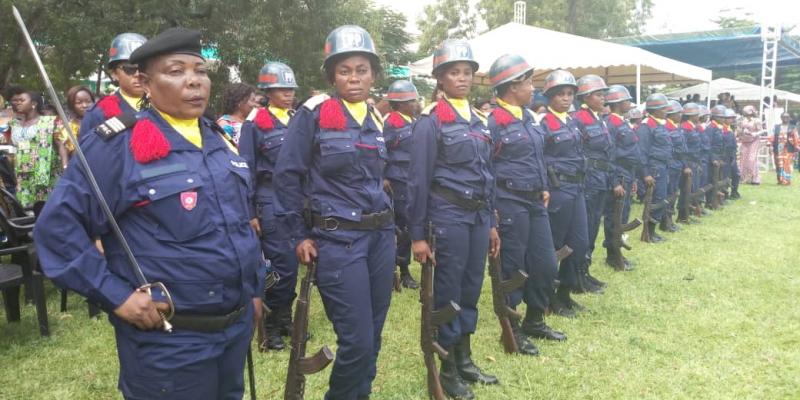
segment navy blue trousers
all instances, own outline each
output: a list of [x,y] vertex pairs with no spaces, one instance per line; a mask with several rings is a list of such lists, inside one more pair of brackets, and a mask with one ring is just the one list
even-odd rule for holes
[[558,249],[567,244],[574,251],[570,256],[561,261],[559,269],[559,280],[564,287],[571,289],[577,288],[577,271],[585,262],[585,258],[588,247],[588,233],[586,203],[581,185],[562,182],[560,188],[550,190],[551,196],[548,209],[554,247]]
[[[590,170],[587,176],[586,185],[584,194],[587,218],[588,236],[588,244],[586,258],[590,261],[592,256],[599,230],[607,199],[613,196],[608,187],[608,173],[603,171],[594,170]],[[589,264],[587,263],[585,267],[588,273]]]
[[398,233],[397,237],[396,256],[396,264],[402,267],[406,267],[410,264],[411,258],[411,243],[410,236],[408,232],[407,199],[407,186],[401,182],[397,181],[392,181],[392,195],[394,207],[395,223]]
[[383,229],[361,231],[351,230],[324,231],[314,227],[312,234],[318,247],[318,261],[316,279],[327,317],[331,321],[337,337],[338,348],[329,380],[329,390],[325,397],[332,400],[353,399],[370,394],[372,382],[376,375],[376,362],[381,346],[381,334],[390,303],[395,264],[394,225]]
[[[610,244],[610,239],[613,235],[614,219],[614,208],[616,199],[612,194],[607,197],[604,212],[604,237],[603,246],[607,248]],[[631,199],[635,194],[631,193],[634,178],[632,173],[626,173],[624,177],[623,187],[626,193],[623,204],[622,219],[622,224],[626,224],[629,220],[631,205]]]
[[[669,178],[667,165],[653,166],[652,164],[649,168],[651,175],[655,180],[655,184],[653,194],[652,204],[659,204],[666,200]],[[663,207],[652,212],[651,217],[656,220],[661,220],[664,216],[667,208]]]
[[283,233],[287,230],[279,228],[277,219],[274,214],[274,202],[265,202],[257,205],[257,211],[262,231],[261,245],[265,258],[269,259],[274,270],[280,278],[274,286],[266,290],[264,296],[264,303],[273,310],[290,306],[296,295],[296,291],[298,264],[295,251],[290,244],[289,240]]
[[[436,264],[434,275],[434,302],[437,309],[443,307],[453,301],[462,308],[457,318],[446,324],[441,325],[438,330],[438,342],[445,347],[454,346],[462,336],[474,333],[477,325],[478,315],[477,305],[486,271],[486,259],[489,243],[490,219],[478,216],[471,224],[446,218],[434,213],[431,217],[436,238],[435,254]],[[431,206],[431,210],[437,210],[436,206]]]
[[501,262],[504,278],[508,279],[515,271],[520,270],[527,273],[529,277],[525,285],[511,293],[507,300],[510,306],[514,309],[523,299],[528,306],[542,311],[549,306],[549,298],[554,290],[554,282],[558,275],[558,269],[547,210],[541,200],[537,200],[531,204],[523,204],[516,201],[505,199],[497,199],[496,204],[500,220],[499,225],[499,232],[501,239]]
[[125,399],[130,400],[168,399],[173,400],[241,400],[244,392],[243,373],[244,365],[253,330],[252,303],[250,303],[240,321],[222,331],[215,333],[205,333],[175,330],[171,333],[153,331],[143,332],[111,315],[110,319],[115,327],[115,333],[120,364],[119,387]]

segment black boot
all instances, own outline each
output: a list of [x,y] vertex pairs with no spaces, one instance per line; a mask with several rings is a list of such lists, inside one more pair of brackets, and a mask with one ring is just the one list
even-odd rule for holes
[[665,239],[656,233],[656,225],[653,223],[647,223],[651,240],[651,243],[658,243],[664,241]]
[[741,196],[738,191],[739,190],[734,190],[731,192],[730,199],[733,200],[737,200],[741,198]]
[[265,342],[261,344],[261,348],[265,350],[275,350],[279,351],[286,348],[281,332],[281,324],[280,320],[282,308],[278,308],[264,318],[264,326]]
[[[570,307],[569,290],[570,289],[559,287],[556,292],[551,295],[550,301],[549,308],[552,313],[563,317],[570,318],[575,318],[576,314],[574,310]],[[563,295],[558,294],[562,292],[566,292],[567,301],[562,301]]]
[[543,311],[528,306],[521,328],[525,335],[535,338],[558,341],[563,341],[567,339],[564,333],[554,330],[545,323]]
[[518,353],[523,355],[536,356],[540,354],[539,350],[534,344],[530,342],[520,326],[518,320],[511,320],[513,335],[518,349]]
[[602,281],[591,275],[589,271],[588,270],[585,272],[587,280],[592,284],[600,288],[600,292],[598,293],[602,293],[602,289],[606,287],[607,287],[607,283]]
[[557,292],[557,297],[572,310],[576,312],[581,312],[586,311],[586,308],[571,298],[570,294],[570,290],[560,288]]
[[457,400],[471,400],[475,398],[473,393],[460,376],[458,372],[454,358],[455,349],[451,348],[446,349],[450,355],[445,359],[440,359],[440,368],[439,377],[442,388],[448,397]]
[[419,285],[412,276],[409,270],[408,265],[401,265],[400,268],[401,276],[400,278],[402,286],[409,289],[418,289]]
[[489,385],[499,384],[498,379],[494,376],[483,373],[479,367],[475,365],[471,357],[470,335],[461,335],[461,340],[456,345],[454,349],[454,359],[459,374],[464,381],[471,383],[479,383]]

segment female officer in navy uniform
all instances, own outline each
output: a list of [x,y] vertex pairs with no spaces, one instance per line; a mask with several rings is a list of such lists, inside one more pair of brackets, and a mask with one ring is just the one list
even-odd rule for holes
[[419,105],[417,89],[412,82],[405,80],[399,80],[392,83],[388,89],[386,98],[392,110],[386,117],[384,121],[384,132],[388,154],[385,187],[392,197],[395,215],[395,221],[397,228],[397,248],[396,261],[400,271],[400,282],[402,286],[416,290],[419,286],[412,276],[409,270],[411,244],[408,229],[407,204],[408,194],[407,190],[408,174],[411,146],[411,128]]
[[544,92],[549,101],[549,106],[541,124],[545,134],[545,143],[544,156],[549,175],[551,179],[550,186],[551,199],[548,208],[553,240],[556,249],[566,245],[573,249],[572,254],[562,260],[559,271],[560,286],[556,289],[556,295],[551,301],[550,308],[556,314],[574,318],[576,311],[582,311],[583,307],[570,297],[570,291],[578,288],[578,273],[582,267],[588,246],[588,234],[586,205],[584,197],[583,181],[586,171],[580,132],[575,122],[567,113],[573,101],[577,85],[571,73],[563,70],[557,70],[550,73],[545,80]]
[[[665,126],[666,108],[668,104],[668,98],[663,93],[654,93],[647,97],[645,104],[648,115],[637,129],[643,161],[643,183],[648,187],[653,186],[653,192],[651,205],[655,206],[663,203],[667,196],[668,176],[668,166],[672,158],[672,148],[668,132]],[[652,243],[657,243],[665,240],[655,232],[656,225],[650,221],[643,221],[643,229],[648,229]],[[651,216],[653,220],[660,221],[665,215],[666,211],[665,206],[652,211]]]
[[426,238],[428,223],[433,224],[436,241],[436,269],[434,285],[434,302],[437,309],[452,301],[460,305],[461,311],[452,321],[439,327],[437,340],[451,355],[441,362],[440,380],[444,389],[450,397],[471,399],[474,395],[464,381],[472,383],[498,384],[497,378],[482,372],[471,359],[470,337],[477,325],[477,306],[485,271],[487,248],[492,256],[498,255],[500,245],[493,211],[494,179],[491,169],[492,140],[484,116],[470,106],[467,99],[474,74],[478,68],[468,42],[460,40],[445,40],[436,49],[433,56],[433,73],[444,96],[425,110],[413,128],[408,210],[413,253],[416,260],[423,264],[433,255]]
[[[276,166],[273,179],[277,188],[278,216],[287,220],[290,238],[300,262],[307,263],[318,260],[316,279],[328,319],[332,322],[337,336],[338,348],[325,399],[359,399],[369,397],[376,372],[376,363],[381,344],[381,335],[390,301],[395,259],[395,233],[390,198],[383,188],[386,150],[380,118],[366,102],[371,87],[381,68],[371,36],[362,28],[346,24],[332,31],[326,39],[323,69],[335,92],[332,96],[322,95],[311,98],[297,112],[290,123]],[[303,219],[304,204],[308,204],[310,230]]]
[[251,210],[253,218],[258,222],[255,226],[261,237],[261,246],[264,254],[271,262],[273,269],[278,275],[278,281],[264,293],[264,302],[271,311],[264,321],[266,343],[260,343],[261,349],[283,350],[285,346],[282,336],[287,336],[291,333],[292,304],[295,297],[298,263],[293,249],[288,243],[288,238],[284,229],[279,229],[275,214],[275,192],[273,184],[273,174],[280,149],[285,139],[290,119],[294,112],[292,107],[297,87],[293,71],[285,64],[278,62],[269,62],[262,67],[258,79],[258,87],[265,90],[270,103],[267,107],[258,109],[253,118],[248,120],[243,124],[239,141],[240,155],[247,160],[255,187],[255,194]]
[[495,145],[493,160],[496,178],[496,207],[499,218],[499,232],[501,240],[501,263],[506,280],[515,272],[522,269],[529,277],[524,287],[517,290],[508,297],[509,306],[515,308],[523,299],[527,305],[526,316],[521,327],[517,320],[512,320],[512,327],[520,354],[537,355],[539,350],[528,340],[527,336],[552,340],[566,340],[561,332],[554,331],[544,323],[544,312],[548,306],[558,272],[556,256],[547,211],[549,197],[546,168],[544,162],[544,135],[532,112],[527,109],[533,90],[532,76],[534,69],[519,55],[504,55],[497,59],[490,68],[489,77],[497,99],[497,106],[490,115],[488,123]]
[[671,145],[672,145],[672,158],[668,166],[669,176],[667,192],[668,201],[667,210],[664,216],[661,220],[660,229],[666,232],[676,232],[680,229],[674,224],[673,217],[681,183],[688,167],[688,149],[686,145],[686,136],[680,127],[682,117],[683,109],[680,103],[675,100],[669,100],[666,110],[666,121],[665,126],[668,132]]
[[[165,312],[164,293],[155,289],[151,296],[141,288],[118,240],[112,234],[80,166],[68,168],[36,223],[35,238],[43,271],[58,284],[86,296],[107,310],[116,335],[120,363],[119,388],[127,399],[241,399],[243,392],[243,366],[252,333],[254,308],[260,309],[259,273],[264,270],[257,238],[249,222],[248,195],[251,188],[248,165],[214,127],[213,122],[202,117],[207,105],[211,86],[205,61],[200,54],[200,33],[175,27],[160,34],[131,54],[131,62],[138,64],[150,106],[133,120],[102,125],[81,144],[102,192],[146,277],[152,282],[164,282],[173,302],[172,333],[161,329],[163,321],[158,311]],[[91,238],[100,236],[106,254],[100,254]]]
[[79,138],[84,138],[83,134],[93,130],[105,120],[125,114],[133,114],[139,111],[139,102],[145,92],[139,80],[137,66],[129,61],[131,54],[148,40],[138,33],[122,33],[114,38],[109,49],[108,74],[119,88],[114,94],[104,97],[86,112],[81,124]]
[[610,200],[611,194],[615,197],[622,197],[625,193],[613,162],[613,140],[609,133],[605,120],[601,117],[605,104],[605,94],[608,88],[604,80],[596,75],[589,74],[582,77],[577,81],[577,97],[582,104],[580,109],[574,114],[575,121],[582,137],[583,148],[587,161],[587,172],[585,182],[585,197],[588,227],[588,246],[585,260],[578,273],[578,285],[577,292],[582,293],[586,292],[603,293],[602,287],[606,285],[592,276],[589,272],[595,243],[599,232],[600,224],[606,201]]

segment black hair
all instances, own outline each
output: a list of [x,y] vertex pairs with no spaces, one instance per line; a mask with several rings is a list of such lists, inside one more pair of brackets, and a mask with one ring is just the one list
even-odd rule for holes
[[487,104],[491,104],[491,101],[488,99],[478,99],[473,106],[479,109],[484,105]]
[[229,115],[235,112],[241,103],[248,100],[251,95],[255,92],[255,88],[250,85],[243,83],[234,83],[228,85],[223,89],[222,96],[222,102],[223,114],[227,114]]
[[[506,82],[496,87],[494,91],[497,97],[503,97],[508,91],[512,84],[522,82],[530,78],[533,74],[533,70],[531,69],[524,74]],[[476,106],[480,109],[480,104]]]
[[18,86],[10,88],[8,92],[10,95],[8,98],[9,102],[15,96],[25,94],[30,98],[31,102],[37,103],[34,108],[37,113],[42,114],[44,110],[45,106],[44,97],[39,93],[34,91],[23,89],[25,88]]
[[325,61],[323,68],[324,72],[324,76],[327,80],[329,84],[333,84],[335,81],[335,66],[340,62],[345,59],[356,55],[360,55],[365,57],[369,60],[373,76],[375,81],[379,80],[382,76],[383,69],[377,57],[372,54],[363,52],[349,52],[347,53],[337,54]]

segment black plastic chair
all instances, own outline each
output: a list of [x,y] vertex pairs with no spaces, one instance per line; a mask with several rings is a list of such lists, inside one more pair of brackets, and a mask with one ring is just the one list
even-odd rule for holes
[[21,246],[9,247],[0,249],[0,256],[11,255],[12,259],[18,258],[26,264],[0,264],[0,290],[2,294],[7,322],[20,322],[20,287],[24,284],[30,288],[35,306],[41,336],[49,336],[49,327],[44,286],[44,278],[38,270],[38,258],[33,243],[28,243]]

